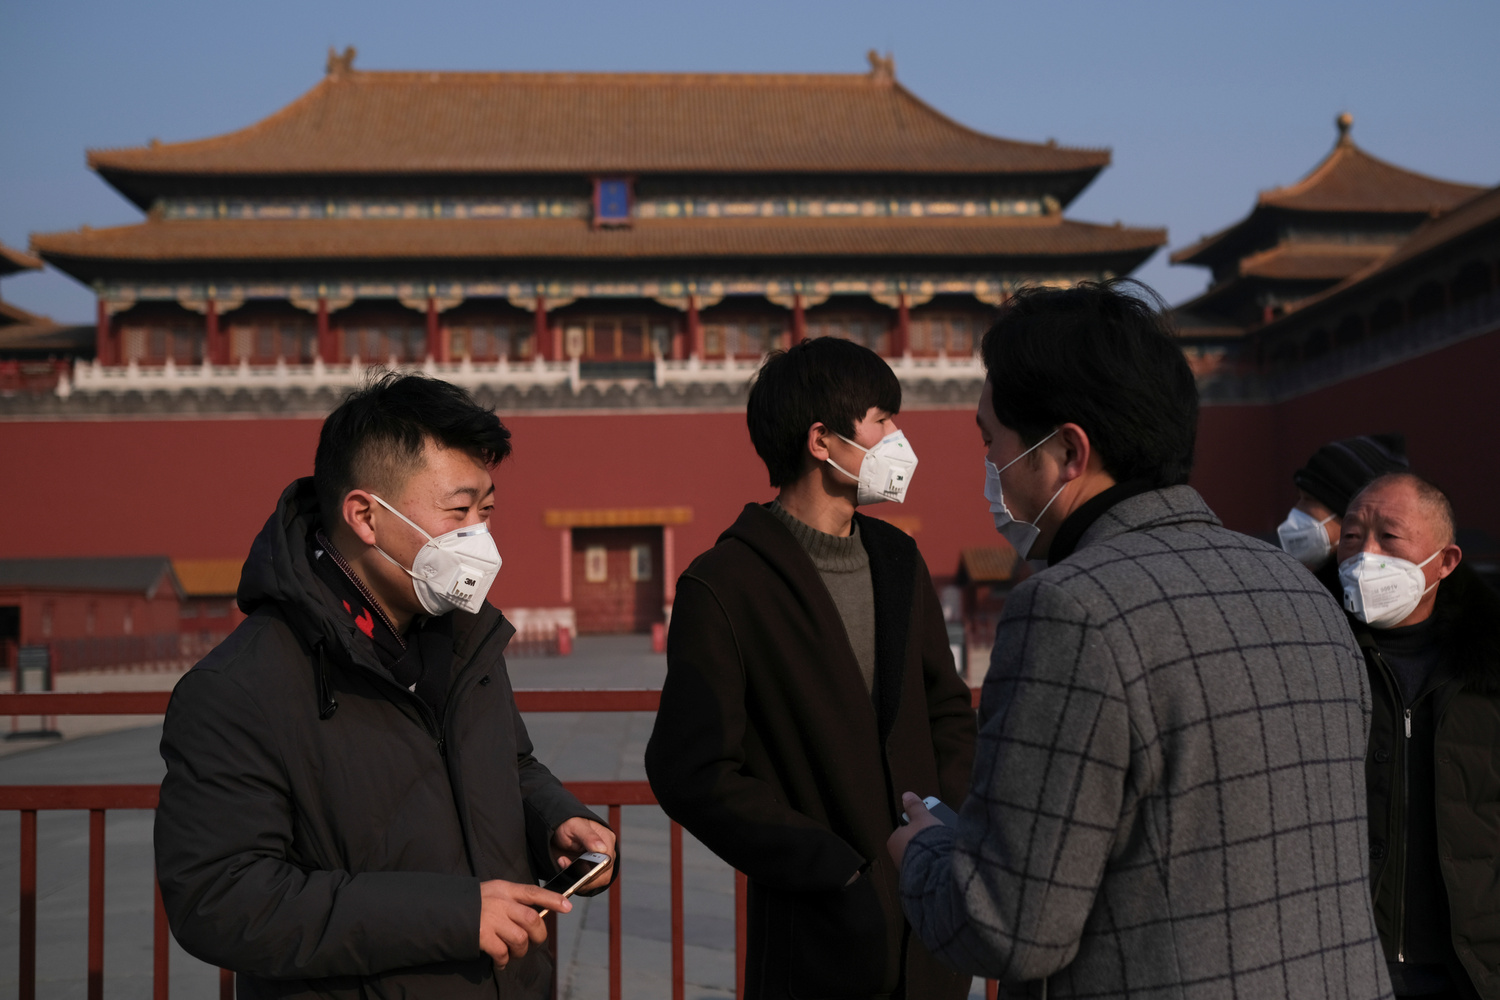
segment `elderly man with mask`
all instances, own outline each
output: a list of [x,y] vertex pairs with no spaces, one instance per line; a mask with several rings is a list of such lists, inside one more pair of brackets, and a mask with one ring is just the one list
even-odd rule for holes
[[1376,919],[1397,997],[1500,998],[1500,705],[1500,597],[1461,562],[1451,505],[1441,490],[1415,475],[1397,472],[1378,478],[1354,498],[1343,521],[1339,572],[1357,640],[1364,654],[1373,692],[1374,715],[1366,764],[1373,893]]
[[1309,568],[1335,595],[1342,595],[1334,553],[1341,533],[1341,521],[1353,496],[1377,476],[1408,470],[1404,436],[1398,433],[1359,436],[1331,442],[1319,448],[1292,477],[1299,498],[1277,531],[1282,549]]

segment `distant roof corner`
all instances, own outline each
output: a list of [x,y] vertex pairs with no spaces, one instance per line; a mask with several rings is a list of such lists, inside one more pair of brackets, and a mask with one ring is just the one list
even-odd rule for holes
[[337,78],[346,73],[352,71],[355,58],[357,53],[355,47],[351,45],[346,47],[340,55],[332,45],[329,49],[325,70],[327,76]]
[[27,252],[12,248],[0,242],[0,276],[6,275],[25,270],[37,270],[43,268],[43,262],[37,257]]
[[870,79],[880,82],[893,82],[895,78],[895,65],[893,52],[887,51],[883,57],[874,49],[870,49],[866,55],[870,65]]

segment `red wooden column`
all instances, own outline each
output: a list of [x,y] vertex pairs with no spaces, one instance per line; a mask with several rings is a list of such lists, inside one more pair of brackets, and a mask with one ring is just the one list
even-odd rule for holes
[[698,309],[698,299],[695,293],[690,293],[688,297],[687,322],[689,350],[690,356],[702,359],[705,354],[705,348],[704,337]]
[[535,353],[545,360],[557,360],[561,354],[550,341],[545,300],[542,295],[538,295],[536,299],[533,336]]
[[427,300],[426,321],[427,353],[440,363],[445,363],[450,360],[451,350],[444,330],[440,327],[438,311],[435,298],[430,295]]
[[96,356],[100,365],[111,365],[116,364],[117,360],[112,350],[111,333],[112,322],[104,299],[100,297],[97,301],[96,310]]
[[904,292],[900,292],[898,301],[897,322],[893,337],[890,352],[893,357],[902,357],[909,349],[910,315],[908,295]]
[[317,323],[318,353],[321,360],[325,363],[335,363],[338,359],[338,352],[331,333],[326,295],[320,294],[317,301]]
[[807,339],[805,313],[802,293],[794,293],[792,339],[795,344]]
[[216,298],[211,296],[206,300],[205,321],[205,334],[204,355],[205,359],[212,364],[220,364],[227,363],[227,352],[222,350],[220,325]]

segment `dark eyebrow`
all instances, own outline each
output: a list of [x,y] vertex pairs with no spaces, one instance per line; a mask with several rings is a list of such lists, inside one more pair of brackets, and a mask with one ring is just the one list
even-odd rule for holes
[[492,481],[489,487],[482,496],[476,487],[461,487],[456,489],[449,494],[444,499],[449,500],[461,495],[466,496],[472,502],[482,499],[486,499],[495,492],[495,487]]

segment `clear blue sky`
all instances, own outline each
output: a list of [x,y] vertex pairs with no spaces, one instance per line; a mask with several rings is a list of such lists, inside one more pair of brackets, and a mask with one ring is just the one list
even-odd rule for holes
[[[281,107],[318,82],[328,46],[357,45],[357,66],[372,69],[864,72],[866,49],[893,50],[899,80],[935,107],[969,126],[1007,137],[1113,148],[1115,162],[1069,210],[1074,219],[1168,227],[1173,249],[1244,215],[1258,189],[1296,181],[1332,146],[1336,113],[1353,111],[1355,139],[1377,156],[1440,177],[1490,185],[1500,181],[1500,3],[1278,0],[1252,2],[1057,0],[1050,2],[750,2],[638,0],[632,2],[432,0],[399,4],[375,0],[260,0],[255,2],[0,0],[0,241],[24,248],[30,232],[130,223],[141,214],[85,168],[85,149],[197,138],[241,128]],[[53,272],[5,279],[5,300],[71,323],[92,320],[92,296],[70,278]],[[1175,302],[1204,286],[1203,271],[1168,266],[1161,252],[1137,274]]]

